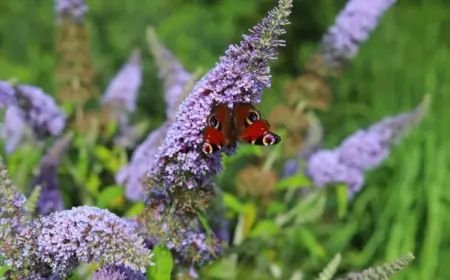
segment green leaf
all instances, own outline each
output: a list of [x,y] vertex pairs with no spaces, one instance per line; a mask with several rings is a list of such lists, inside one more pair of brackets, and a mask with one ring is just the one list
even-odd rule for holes
[[132,217],[140,215],[145,208],[144,202],[140,202],[133,204],[130,208],[126,213],[125,216],[128,217]]
[[100,208],[106,208],[111,205],[111,202],[117,199],[122,197],[124,194],[124,188],[123,188],[116,186],[110,186],[102,190],[98,197],[97,201],[96,206]]
[[280,191],[288,189],[297,189],[299,188],[312,186],[312,182],[309,178],[302,174],[295,174],[295,175],[285,178],[281,180],[276,184],[275,189],[278,191]]
[[239,201],[236,197],[229,193],[225,193],[224,191],[223,196],[223,200],[225,205],[232,210],[238,213],[241,213],[245,212],[245,205]]
[[259,237],[270,237],[278,233],[280,229],[274,221],[270,219],[264,219],[257,223],[252,231],[250,232],[248,236],[252,238]]
[[6,272],[7,271],[11,268],[9,266],[5,264],[6,265],[0,266],[0,280],[1,280],[6,278],[3,277]]
[[296,229],[297,235],[298,237],[307,248],[311,255],[315,257],[319,257],[323,258],[326,256],[326,252],[324,248],[320,243],[319,241],[313,233],[313,232],[303,227],[301,228]]
[[272,201],[268,206],[265,212],[267,213],[264,213],[268,216],[271,216],[279,214],[284,212],[288,209],[287,208],[286,204],[278,201]]
[[152,251],[153,255],[152,259],[155,264],[148,269],[147,276],[147,280],[171,280],[171,274],[173,267],[173,262],[171,253],[165,246],[161,244],[157,244]]
[[248,203],[246,204],[245,205],[245,212],[243,215],[243,238],[245,238],[248,234],[253,226],[254,223],[256,219],[257,211],[256,207],[254,204]]
[[347,214],[348,206],[348,190],[346,185],[344,184],[340,184],[336,186],[336,196],[337,200],[338,216],[339,218],[343,218]]
[[94,151],[93,151],[96,156],[97,157],[101,160],[103,161],[107,161],[108,160],[112,157],[113,157],[112,153],[110,150],[103,146],[95,146]]

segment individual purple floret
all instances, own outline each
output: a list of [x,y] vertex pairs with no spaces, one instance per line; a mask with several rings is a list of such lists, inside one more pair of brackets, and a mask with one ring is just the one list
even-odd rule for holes
[[13,103],[15,99],[14,94],[15,96],[15,92],[11,85],[9,83],[2,81],[0,81],[0,108],[5,107],[3,106],[9,105]]
[[99,269],[93,273],[91,280],[146,280],[146,278],[141,272],[137,272],[123,266],[113,265],[109,265],[111,266],[106,266],[100,269]]
[[67,15],[74,18],[76,22],[81,23],[83,20],[84,15],[88,12],[89,8],[87,4],[86,5],[85,0],[55,0],[55,12],[60,16]]
[[231,45],[214,68],[209,71],[195,86],[191,93],[181,105],[176,117],[175,122],[170,128],[166,138],[156,157],[162,159],[150,173],[152,184],[168,188],[186,187],[192,189],[209,183],[210,175],[217,173],[221,170],[220,157],[218,153],[207,156],[202,153],[200,147],[203,140],[202,130],[207,126],[206,120],[214,103],[224,103],[230,106],[238,102],[245,102],[260,103],[263,88],[270,86],[270,70],[268,66],[268,61],[276,59],[277,47],[284,46],[284,41],[278,38],[285,33],[284,26],[290,22],[286,19],[291,12],[292,0],[280,0],[277,7],[271,11],[265,19],[251,30],[251,35],[245,36],[239,45]]
[[32,128],[36,136],[43,137],[49,134],[53,136],[59,135],[65,127],[66,120],[66,116],[57,105],[52,97],[48,95],[41,89],[37,87],[28,85],[19,85],[15,87],[16,91],[16,96],[18,105],[23,112],[25,120]]
[[147,173],[154,165],[156,160],[155,155],[157,152],[158,148],[164,139],[167,133],[167,131],[171,123],[169,122],[165,122],[157,129],[151,133],[149,135],[146,139],[134,152],[129,164],[121,169],[116,175],[115,181],[119,185],[124,185],[126,189],[125,196],[132,201],[144,200],[147,192],[145,188],[144,180]]
[[192,77],[191,73],[185,70],[182,64],[177,59],[159,40],[156,35],[153,27],[148,28],[148,39],[150,47],[156,61],[160,79],[162,79],[164,83],[165,100],[167,105],[166,112],[167,118],[172,121],[178,109],[180,97],[184,92],[184,86]]
[[344,8],[337,17],[335,23],[322,38],[321,52],[324,56],[325,60],[331,63],[345,61],[354,57],[358,51],[359,45],[368,39],[370,32],[376,28],[381,17],[397,0],[349,0]]
[[57,212],[34,220],[24,229],[16,239],[16,248],[21,248],[21,255],[11,259],[6,260],[20,270],[27,268],[31,271],[36,271],[57,274],[63,277],[67,275],[81,263],[96,263],[100,261],[106,265],[122,265],[138,271],[145,272],[147,266],[153,265],[151,261],[152,254],[150,250],[145,248],[143,239],[127,221],[118,217],[109,211],[90,206],[74,207],[70,210]]
[[1,129],[1,135],[5,142],[5,150],[7,154],[12,153],[22,142],[25,138],[28,127],[24,119],[24,113],[17,107],[13,105],[9,105],[6,111],[3,125]]
[[116,75],[111,81],[102,97],[102,103],[110,105],[113,110],[114,117],[118,119],[121,124],[127,123],[128,114],[134,112],[136,108],[136,101],[142,81],[141,53],[139,49],[136,49],[132,51],[128,60]]

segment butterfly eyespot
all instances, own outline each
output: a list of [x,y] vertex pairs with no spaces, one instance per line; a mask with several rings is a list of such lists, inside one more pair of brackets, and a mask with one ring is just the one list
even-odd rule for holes
[[212,153],[213,152],[213,148],[212,145],[206,142],[205,142],[202,147],[203,154],[204,153],[208,155]]
[[281,139],[278,135],[269,133],[264,136],[262,140],[263,145],[267,146],[272,145],[274,145],[278,143]]
[[218,129],[219,127],[219,122],[216,116],[213,115],[209,117],[208,120],[208,125],[210,126]]
[[260,119],[260,115],[259,112],[253,110],[249,112],[246,119],[246,123],[249,125]]

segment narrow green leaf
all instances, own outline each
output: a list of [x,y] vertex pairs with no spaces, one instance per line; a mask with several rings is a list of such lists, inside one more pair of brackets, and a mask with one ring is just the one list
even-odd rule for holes
[[153,255],[152,259],[155,265],[148,268],[147,277],[148,280],[171,280],[171,274],[173,267],[173,261],[171,253],[164,245],[157,244],[152,251]]
[[275,189],[278,191],[280,191],[288,189],[297,189],[299,188],[312,186],[312,182],[309,178],[302,174],[295,174],[295,175],[285,178],[281,180],[276,184]]
[[224,191],[223,196],[223,200],[225,205],[232,210],[238,213],[241,213],[245,212],[245,205],[239,201],[236,197],[229,193],[225,193]]
[[260,237],[264,237],[267,238],[272,236],[276,234],[280,231],[280,229],[274,221],[270,219],[265,219],[258,222],[248,236],[252,238]]
[[348,189],[346,185],[344,184],[340,184],[336,186],[336,196],[337,200],[338,216],[339,218],[343,218],[347,214],[348,204]]

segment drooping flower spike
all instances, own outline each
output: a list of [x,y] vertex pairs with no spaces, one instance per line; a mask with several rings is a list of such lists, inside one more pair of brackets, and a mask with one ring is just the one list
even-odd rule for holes
[[284,26],[289,23],[287,18],[291,12],[292,0],[280,0],[277,5],[261,23],[254,27],[250,35],[245,35],[239,45],[231,45],[220,60],[195,86],[191,93],[182,104],[174,123],[170,128],[164,142],[156,156],[160,160],[155,168],[149,172],[152,184],[167,189],[180,187],[195,188],[209,183],[210,175],[217,173],[221,170],[220,161],[220,155],[216,154],[206,155],[200,150],[204,139],[202,133],[207,124],[207,117],[211,114],[211,110],[214,104],[226,104],[230,107],[237,103],[248,103],[255,104],[260,102],[263,89],[270,86],[270,71],[268,62],[277,58],[277,47],[284,46],[284,41],[279,38],[285,33]]
[[362,188],[364,181],[364,173],[377,167],[388,157],[392,148],[410,128],[417,124],[427,113],[429,104],[429,97],[425,96],[424,100],[413,110],[407,113],[403,113],[393,117],[388,117],[377,123],[372,125],[366,129],[362,129],[347,137],[337,148],[330,150],[322,150],[312,155],[308,161],[307,172],[317,187],[323,187],[330,183],[345,183],[348,187],[350,196],[352,196]]

